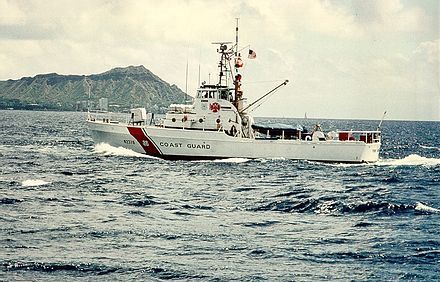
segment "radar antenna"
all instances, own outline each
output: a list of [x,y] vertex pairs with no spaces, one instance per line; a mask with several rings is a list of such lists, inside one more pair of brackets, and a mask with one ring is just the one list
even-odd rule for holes
[[228,44],[232,44],[232,42],[212,42],[212,44],[216,44],[220,46],[218,47],[217,51],[221,56],[219,64],[219,78],[218,85],[220,86],[224,83],[225,86],[227,86],[227,74],[230,70],[228,68],[228,63],[230,60],[230,55],[234,54],[232,49],[228,49]]

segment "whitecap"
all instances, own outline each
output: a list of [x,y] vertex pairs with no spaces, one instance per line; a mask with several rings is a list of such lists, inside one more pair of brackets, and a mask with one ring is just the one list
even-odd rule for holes
[[440,147],[427,146],[423,145],[419,145],[420,147],[426,149],[439,150],[440,152]]
[[272,158],[257,159],[259,160],[263,160],[278,161],[286,161],[287,159],[283,157],[270,157]]
[[440,209],[438,209],[431,207],[428,206],[419,202],[418,202],[415,207],[415,210],[426,212],[435,213],[440,213]]
[[191,162],[200,163],[244,163],[251,160],[252,159],[242,158],[222,158],[222,159],[204,160],[194,160]]
[[25,180],[21,183],[23,187],[39,186],[44,185],[50,184],[52,182],[48,182],[40,179],[27,179],[29,180]]
[[227,158],[225,159],[219,159],[213,160],[213,162],[220,163],[244,163],[249,161],[252,159],[244,158]]
[[423,157],[419,155],[415,154],[412,154],[402,159],[382,159],[375,165],[388,166],[433,166],[440,165],[440,159]]
[[102,154],[108,156],[108,155],[115,156],[140,157],[138,158],[152,158],[157,159],[157,158],[144,154],[139,153],[129,149],[122,147],[115,147],[110,145],[106,143],[100,143],[95,145],[94,150],[97,153]]

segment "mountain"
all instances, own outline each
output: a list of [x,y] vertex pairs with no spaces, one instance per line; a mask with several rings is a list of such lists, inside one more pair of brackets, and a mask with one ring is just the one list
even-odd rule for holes
[[24,77],[18,80],[0,81],[0,108],[68,110],[87,110],[89,86],[90,83],[90,104],[92,109],[108,105],[110,110],[123,111],[135,107],[144,107],[151,112],[163,113],[171,103],[182,103],[191,98],[175,85],[171,85],[161,79],[143,66],[131,66],[123,68],[116,68],[100,74],[88,75],[60,75],[55,73],[41,74],[31,77]]

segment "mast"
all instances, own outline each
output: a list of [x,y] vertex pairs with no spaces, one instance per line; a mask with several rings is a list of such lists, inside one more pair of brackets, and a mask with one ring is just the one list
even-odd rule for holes
[[241,89],[241,76],[238,72],[238,68],[241,66],[238,66],[236,62],[241,58],[238,57],[239,27],[239,18],[236,18],[236,35],[235,52],[235,56],[234,61],[236,76],[231,79],[233,79],[235,99],[234,100],[234,105],[239,111],[243,104],[242,101],[242,95],[243,93]]
[[218,53],[220,53],[220,61],[218,66],[219,68],[219,75],[218,86],[222,85],[222,81],[225,80],[225,85],[227,85],[227,72],[229,72],[228,66],[228,62],[233,51],[230,48],[228,51],[228,47],[227,44],[232,44],[232,42],[214,42],[211,44],[217,44],[220,46],[217,50]]
[[228,44],[232,44],[234,42],[215,42],[211,43],[220,45],[216,52],[220,53],[220,59],[218,67],[219,67],[218,82],[217,86],[228,86],[228,74],[232,74],[231,77],[235,85],[235,80],[232,76],[233,76],[233,69],[230,63],[231,60],[233,60],[235,64],[235,59],[239,56],[238,49],[238,40],[239,38],[238,33],[239,29],[238,25],[239,21],[239,18],[236,18],[236,33],[235,44],[228,48]]
[[186,98],[188,94],[188,60],[187,58],[186,69],[186,75],[185,90],[185,95],[186,93],[184,100],[185,105],[186,103]]
[[235,52],[235,57],[239,56],[238,55],[238,36],[239,32],[238,34],[239,29],[238,25],[239,21],[239,18],[236,18],[236,37]]
[[227,48],[227,45],[223,44],[221,44],[219,50],[220,48],[221,55],[221,59],[219,65],[220,69],[219,76],[219,80],[218,85],[222,85],[222,77],[227,75],[224,72],[224,68],[228,67],[227,66],[225,60],[225,52]]
[[200,64],[199,62],[198,71],[198,84],[196,85],[200,86],[200,75],[201,73]]

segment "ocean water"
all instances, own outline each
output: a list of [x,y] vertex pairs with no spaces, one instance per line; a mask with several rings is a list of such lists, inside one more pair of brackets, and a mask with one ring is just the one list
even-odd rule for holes
[[[440,277],[440,122],[385,121],[383,125],[383,143],[380,162],[374,164],[350,165],[276,159],[232,159],[217,161],[165,161],[144,156],[131,151],[102,144],[94,145],[86,128],[84,113],[59,112],[0,111],[0,280],[90,281],[165,280],[199,281],[280,281],[367,280],[411,280],[438,281]],[[321,120],[324,129],[375,129],[378,121],[338,120]],[[302,121],[291,119],[258,119],[262,122],[298,123]],[[309,120],[304,123],[310,127],[317,121]]]

